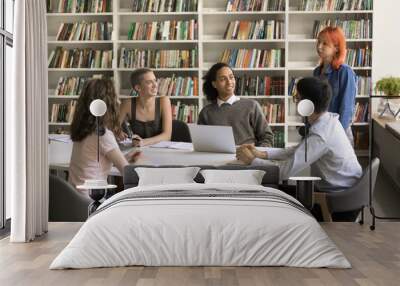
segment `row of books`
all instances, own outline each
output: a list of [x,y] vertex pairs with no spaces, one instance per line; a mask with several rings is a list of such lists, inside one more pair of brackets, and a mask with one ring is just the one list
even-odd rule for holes
[[278,130],[274,130],[273,133],[274,133],[273,142],[273,147],[278,148],[284,148],[285,146],[285,144],[284,131]]
[[177,77],[173,73],[172,77],[162,78],[157,78],[158,86],[158,95],[177,96],[198,96],[198,77],[183,77],[179,76]]
[[128,40],[196,40],[198,37],[198,27],[197,20],[191,19],[192,20],[183,21],[171,20],[160,22],[151,22],[145,23],[137,22],[131,23],[129,28],[128,35]]
[[268,50],[254,49],[239,49],[225,49],[220,58],[220,62],[226,63],[235,68],[261,68],[284,67],[284,49],[272,49]]
[[370,67],[372,64],[372,58],[371,49],[369,49],[367,45],[365,48],[351,49],[347,49],[347,52],[345,62],[349,65],[353,67]]
[[333,20],[330,19],[322,21],[314,21],[312,36],[313,38],[317,38],[319,32],[323,30],[326,26],[334,26],[341,27],[344,32],[347,39],[361,39],[359,38],[367,39],[372,38],[372,22],[370,19],[350,20],[343,20],[339,19]]
[[70,23],[61,23],[56,38],[57,41],[83,41],[106,40],[111,40],[111,35],[113,30],[113,26],[111,22],[93,22],[89,23],[84,21],[80,22]]
[[285,122],[285,118],[284,103],[268,103],[261,105],[262,110],[268,123],[283,123]]
[[135,12],[184,12],[197,11],[198,1],[196,0],[132,0],[132,11]]
[[372,88],[373,86],[371,77],[365,76],[357,76],[357,80],[358,92],[359,95],[368,95],[372,94]]
[[111,12],[112,0],[54,0],[47,0],[47,12],[50,13],[98,13]]
[[80,95],[84,86],[85,82],[91,79],[99,78],[103,78],[105,76],[101,74],[95,74],[91,77],[81,77],[77,76],[61,77],[59,79],[55,90],[54,95]]
[[282,95],[284,94],[284,77],[257,76],[251,76],[244,75],[236,77],[236,81],[235,94],[242,96],[253,96],[251,95],[259,96]]
[[54,103],[52,106],[49,119],[51,123],[63,123],[61,122],[67,123],[71,123],[73,119],[76,108],[77,102],[76,100],[73,100],[68,103],[62,104]]
[[368,100],[367,102],[363,102],[357,101],[355,107],[353,117],[353,122],[358,122],[356,123],[364,122],[368,122]]
[[226,10],[227,12],[248,11],[284,11],[285,9],[285,0],[229,0],[227,1]]
[[298,10],[305,11],[333,11],[354,10],[372,10],[372,6],[373,0],[302,0],[298,6]]
[[283,39],[285,34],[285,26],[284,21],[278,20],[269,20],[265,21],[263,19],[256,21],[233,21],[229,22],[225,31],[223,38],[228,40],[235,39],[239,40],[272,39]]
[[192,68],[197,67],[198,59],[198,54],[196,49],[186,50],[145,50],[122,48],[120,53],[119,66],[121,68],[139,68],[143,67],[158,68]]
[[358,128],[357,129],[353,129],[354,143],[354,149],[357,150],[368,150],[369,146],[369,135],[368,128],[361,128],[363,129]]
[[174,104],[171,105],[172,115],[172,119],[183,121],[187,123],[197,123],[198,119],[199,109],[198,105],[191,105],[183,104],[182,105],[180,101],[177,101],[176,105]]
[[60,47],[56,47],[51,53],[48,60],[48,67],[51,68],[112,68],[112,50],[94,50],[89,48],[79,49],[78,48],[72,49],[67,49]]

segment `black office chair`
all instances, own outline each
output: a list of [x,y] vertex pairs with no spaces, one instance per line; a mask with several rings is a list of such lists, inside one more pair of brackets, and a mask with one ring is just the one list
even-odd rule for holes
[[182,121],[177,120],[173,120],[172,123],[172,130],[171,141],[182,142],[186,142],[190,143],[192,142],[189,129],[186,123]]
[[88,207],[92,200],[88,197],[79,193],[74,187],[67,182],[61,178],[51,174],[49,176],[49,221],[81,222],[87,221],[88,213]]

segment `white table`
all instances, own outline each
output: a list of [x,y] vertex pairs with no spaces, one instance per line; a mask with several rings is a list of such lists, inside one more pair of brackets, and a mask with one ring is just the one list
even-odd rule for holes
[[[194,151],[163,148],[141,147],[140,149],[142,152],[141,156],[135,165],[153,165],[157,166],[168,165],[211,165],[215,166],[224,165],[235,162],[236,158],[235,154],[221,153],[196,152]],[[56,170],[68,171],[72,148],[72,143],[68,143],[53,141],[49,144],[49,169]],[[114,166],[109,175],[116,176],[120,176],[119,172]],[[130,149],[124,151],[125,154]]]

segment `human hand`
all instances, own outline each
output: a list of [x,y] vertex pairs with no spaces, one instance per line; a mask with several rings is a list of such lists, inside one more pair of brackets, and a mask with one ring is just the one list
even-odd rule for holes
[[117,141],[121,142],[119,141],[123,141],[128,138],[128,135],[124,132],[121,130],[119,130],[115,132],[114,133],[117,140]]
[[129,163],[133,163],[137,161],[140,157],[141,155],[141,151],[134,150],[130,152],[126,155],[126,157]]
[[236,158],[244,163],[248,165],[252,163],[252,162],[256,157],[249,148],[241,146],[236,150]]
[[140,136],[135,134],[136,135],[133,135],[132,139],[132,143],[133,147],[139,147],[143,146],[143,140]]
[[255,144],[243,144],[237,149],[248,149],[256,158],[267,159],[268,157],[268,155],[266,151],[264,152],[257,149],[254,145]]

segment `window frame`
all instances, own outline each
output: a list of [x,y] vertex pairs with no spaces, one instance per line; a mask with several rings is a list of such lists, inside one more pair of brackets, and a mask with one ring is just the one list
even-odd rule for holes
[[[5,125],[6,127],[5,118],[5,83],[6,61],[5,62],[6,54],[5,55],[7,46],[13,48],[13,34],[6,30],[5,7],[5,0],[0,0],[0,11],[1,15],[0,28],[0,61],[2,64],[0,67],[0,236],[5,232],[9,232],[10,225],[9,220],[6,224],[6,201],[5,178]],[[16,1],[12,0],[14,6],[13,11],[15,14],[15,2]]]

